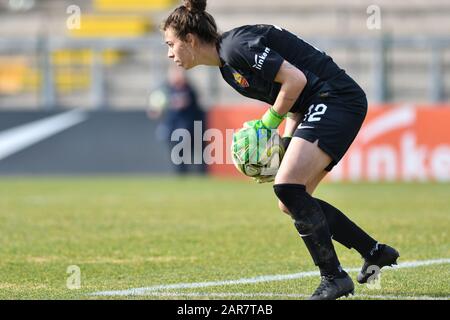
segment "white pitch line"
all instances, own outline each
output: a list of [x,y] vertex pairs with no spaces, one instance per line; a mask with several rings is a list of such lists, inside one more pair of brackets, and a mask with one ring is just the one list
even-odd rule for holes
[[450,300],[450,296],[442,297],[421,296],[408,296],[388,295],[372,295],[362,294],[353,295],[356,299],[361,298],[382,299],[385,300]]
[[[203,288],[208,287],[241,284],[248,284],[265,282],[289,280],[309,277],[321,275],[318,271],[309,271],[300,273],[281,275],[272,275],[260,276],[252,278],[244,278],[236,280],[230,280],[216,281],[192,283],[182,283],[165,285],[161,285],[139,288],[134,288],[126,290],[105,291],[96,292],[89,294],[95,296],[121,296],[144,295],[164,290],[181,289]],[[392,269],[414,268],[424,266],[440,264],[446,264],[450,263],[450,258],[443,259],[415,261],[401,263]],[[352,268],[350,269],[346,269],[347,272],[358,272],[361,268]]]
[[[301,294],[279,293],[263,292],[257,293],[223,292],[219,293],[215,292],[207,293],[209,292],[169,292],[153,291],[141,294],[146,296],[165,297],[177,297],[184,296],[182,297],[201,298],[211,298],[209,297],[220,298],[232,297],[243,298],[262,298],[266,297],[291,298],[306,298],[310,297],[310,294]],[[345,299],[356,299],[365,298],[391,300],[450,300],[450,296],[442,297],[420,296],[410,296],[388,295],[376,295],[360,294],[356,294]]]

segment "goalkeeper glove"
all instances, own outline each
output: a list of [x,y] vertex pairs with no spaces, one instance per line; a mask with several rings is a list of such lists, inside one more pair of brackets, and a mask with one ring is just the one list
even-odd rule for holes
[[277,129],[280,124],[284,119],[284,116],[277,113],[273,108],[274,107],[270,107],[265,113],[262,118],[263,119],[258,120],[254,120],[245,122],[243,126],[245,128],[253,128],[257,130],[261,129],[265,129],[269,130],[273,129]]
[[259,163],[260,155],[266,147],[265,144],[272,138],[281,122],[283,121],[284,117],[276,112],[271,106],[265,113],[261,119],[248,121],[243,124],[243,129],[234,134],[233,138],[234,144],[233,150],[234,154],[244,162],[253,161],[252,163]]

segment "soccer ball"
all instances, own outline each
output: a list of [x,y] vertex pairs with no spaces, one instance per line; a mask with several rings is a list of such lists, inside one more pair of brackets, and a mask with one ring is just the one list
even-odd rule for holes
[[233,164],[234,164],[238,171],[249,177],[274,176],[277,172],[285,151],[279,135],[275,130],[248,128],[244,128],[233,134],[233,142],[231,147]]

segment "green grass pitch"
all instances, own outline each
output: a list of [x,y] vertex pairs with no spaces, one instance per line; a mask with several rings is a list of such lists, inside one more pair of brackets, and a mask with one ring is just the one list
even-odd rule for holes
[[[302,299],[313,292],[319,281],[318,276],[279,281],[233,284],[191,288],[166,289],[139,296],[91,296],[93,292],[129,289],[162,285],[243,279],[269,275],[284,275],[316,270],[289,217],[279,212],[271,184],[259,185],[249,181],[220,180],[211,178],[99,177],[71,178],[11,178],[3,177],[0,182],[0,299],[289,299]],[[426,183],[342,184],[324,183],[318,189],[315,195],[334,204],[377,239],[390,244],[400,251],[400,262],[450,258],[450,184]],[[450,267],[448,263],[384,271],[377,289],[355,283],[355,296],[350,299],[378,299],[426,297],[450,299]],[[342,265],[346,268],[360,267],[362,260],[358,253],[335,244]],[[68,266],[77,266],[80,271],[80,287],[69,289],[66,285],[74,274],[67,273]]]

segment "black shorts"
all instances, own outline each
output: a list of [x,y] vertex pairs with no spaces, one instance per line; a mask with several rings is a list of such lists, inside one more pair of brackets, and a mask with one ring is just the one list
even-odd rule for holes
[[337,95],[328,95],[318,94],[312,101],[302,121],[294,133],[294,137],[299,137],[311,142],[316,142],[318,139],[318,146],[332,158],[332,162],[324,170],[331,171],[334,166],[339,162],[351,145],[360,129],[367,113],[367,101],[365,95],[359,95],[355,97],[349,97],[341,98]]

